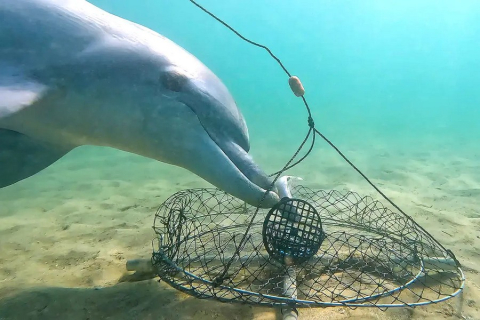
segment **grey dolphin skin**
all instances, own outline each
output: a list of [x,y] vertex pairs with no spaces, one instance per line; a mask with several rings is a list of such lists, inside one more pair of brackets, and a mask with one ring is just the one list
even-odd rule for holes
[[[249,137],[244,119],[229,91],[217,76],[192,55],[168,39],[149,29],[106,12],[84,0],[0,0],[0,189],[31,176],[49,166],[74,148],[84,145],[108,146],[185,168],[219,188],[255,206],[259,205],[271,181],[249,155]],[[268,192],[261,207],[272,207],[279,199],[275,192]]]

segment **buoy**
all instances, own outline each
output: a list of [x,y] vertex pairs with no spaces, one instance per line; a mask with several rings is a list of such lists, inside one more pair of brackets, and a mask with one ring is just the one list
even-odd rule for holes
[[305,94],[305,90],[300,80],[297,76],[291,76],[289,79],[289,83],[290,87],[294,94],[298,97],[302,96]]

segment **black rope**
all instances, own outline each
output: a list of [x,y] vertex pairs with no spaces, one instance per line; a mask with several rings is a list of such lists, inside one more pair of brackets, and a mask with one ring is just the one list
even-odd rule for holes
[[280,65],[290,78],[291,75],[278,58],[271,52],[269,48],[265,46],[250,40],[246,38],[222,20],[220,19],[212,13],[193,0],[188,0],[206,13],[229,29],[242,39],[247,42],[255,46],[265,49]]
[[312,132],[313,131],[314,133],[312,137],[312,142],[309,149],[305,155],[294,163],[285,167],[282,169],[276,172],[269,175],[269,177],[274,176],[280,173],[280,174],[287,170],[291,169],[292,168],[301,162],[309,155],[313,148],[315,143],[315,132],[312,130],[317,130],[311,127],[308,132],[306,136],[305,141],[306,141]]
[[[268,176],[275,176],[271,184],[264,194],[260,202],[261,204],[269,192],[272,191],[275,183],[283,172],[294,167],[303,161],[311,152],[315,143],[315,135],[317,134],[323,139],[355,170],[386,200],[400,212],[406,216],[409,216],[402,210],[391,200],[372,182],[328,139],[316,128],[311,112],[310,108],[304,96],[301,96],[303,102],[306,108],[308,115],[308,119],[309,131],[299,147],[294,154],[282,169]],[[246,38],[225,22],[193,0],[189,0],[189,1],[233,32],[243,40],[255,46],[265,49],[275,61],[276,60],[288,76],[291,77],[291,75],[279,58],[274,55],[269,48]],[[214,280],[214,285],[219,285],[226,279],[225,276],[236,257],[240,253],[239,251],[247,237],[251,226],[255,218],[259,211],[260,207],[257,207],[248,226],[246,231],[235,252],[225,267],[224,272]],[[312,143],[309,149],[305,155],[294,163],[292,163],[306,143],[313,130],[313,134]],[[442,249],[447,250],[446,248],[431,236],[432,235],[412,219],[413,223],[417,225],[420,229],[433,239]],[[448,250],[451,254],[455,261],[459,264],[458,261],[450,250]]]

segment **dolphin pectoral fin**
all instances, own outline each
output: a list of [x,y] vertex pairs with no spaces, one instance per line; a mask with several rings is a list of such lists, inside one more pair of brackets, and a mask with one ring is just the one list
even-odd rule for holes
[[20,73],[11,68],[3,68],[0,64],[0,119],[1,119],[14,114],[31,105],[40,99],[47,90],[47,86],[44,85],[25,77]]
[[33,175],[46,168],[70,151],[71,148],[58,147],[35,139],[14,131],[4,129],[0,129],[0,188],[8,186]]

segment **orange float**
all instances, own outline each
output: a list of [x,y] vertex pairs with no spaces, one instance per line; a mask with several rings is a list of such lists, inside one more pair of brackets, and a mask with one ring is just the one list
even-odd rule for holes
[[290,87],[294,94],[298,97],[302,96],[305,94],[305,90],[300,80],[297,76],[291,76],[289,79],[289,83]]

